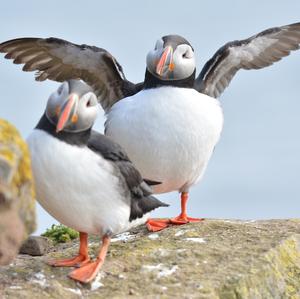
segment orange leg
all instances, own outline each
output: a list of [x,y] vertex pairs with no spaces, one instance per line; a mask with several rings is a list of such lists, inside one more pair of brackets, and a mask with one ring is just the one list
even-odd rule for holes
[[186,224],[192,222],[199,222],[205,219],[188,217],[187,214],[187,210],[188,192],[182,192],[181,195],[181,211],[180,215],[174,218],[170,219],[150,219],[148,220],[146,225],[149,231],[155,232],[158,231],[162,230],[172,225],[179,225]]
[[188,192],[182,192],[181,195],[181,211],[180,215],[174,218],[170,219],[171,224],[176,225],[186,224],[192,222],[199,222],[205,219],[201,218],[196,218],[188,217],[187,214],[187,206],[188,196],[189,196]]
[[69,273],[69,277],[75,280],[83,283],[87,283],[93,280],[97,275],[100,269],[104,262],[108,249],[110,242],[110,237],[106,236],[104,236],[102,240],[102,246],[100,250],[97,258],[96,261],[91,262],[77,269],[76,269]]
[[47,262],[47,264],[52,266],[59,267],[64,267],[81,266],[89,262],[90,260],[88,253],[88,235],[89,234],[80,232],[80,246],[78,255],[72,258],[59,260],[51,260]]

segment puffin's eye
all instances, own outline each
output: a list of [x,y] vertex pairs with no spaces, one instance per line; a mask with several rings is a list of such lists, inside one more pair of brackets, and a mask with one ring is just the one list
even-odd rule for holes
[[58,89],[57,91],[59,95],[62,93],[64,86],[65,85],[61,85]]
[[192,58],[193,56],[193,51],[190,49],[189,49],[185,52],[184,53],[182,56],[183,58],[188,59]]
[[91,92],[89,92],[83,96],[82,95],[82,99],[83,105],[86,105],[84,106],[88,108],[91,107],[96,106],[98,104],[97,99],[95,94]]

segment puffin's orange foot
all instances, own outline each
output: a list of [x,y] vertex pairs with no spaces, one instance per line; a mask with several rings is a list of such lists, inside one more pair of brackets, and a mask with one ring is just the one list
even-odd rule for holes
[[105,260],[99,259],[95,260],[97,261],[91,262],[81,267],[70,272],[68,276],[73,279],[82,283],[87,283],[93,280],[97,275],[104,261]]
[[51,260],[47,261],[47,264],[51,266],[58,267],[70,267],[75,266],[79,267],[84,265],[88,263],[90,260],[89,256],[81,255],[80,254],[75,257],[68,259],[55,260]]
[[152,232],[156,232],[162,230],[166,228],[170,225],[170,220],[168,219],[149,219],[146,224],[148,230]]
[[204,220],[204,218],[194,218],[182,215],[180,215],[174,218],[170,219],[170,223],[174,225],[181,225],[194,222],[199,222]]

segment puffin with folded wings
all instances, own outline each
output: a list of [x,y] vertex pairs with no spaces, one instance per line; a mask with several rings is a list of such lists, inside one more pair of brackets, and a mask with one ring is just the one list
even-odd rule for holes
[[[32,168],[35,181],[37,198],[41,205],[54,217],[60,222],[80,232],[80,244],[78,254],[72,258],[47,261],[50,265],[58,267],[80,267],[69,274],[72,279],[85,283],[92,281],[96,276],[103,264],[110,242],[111,237],[138,225],[145,223],[151,211],[157,208],[168,206],[152,196],[151,185],[159,183],[143,179],[122,148],[108,137],[93,130],[92,127],[96,119],[98,108],[97,99],[90,87],[78,80],[67,80],[49,97],[45,111],[37,125],[27,139],[32,159]],[[102,238],[102,243],[97,259],[91,262],[88,251],[88,234],[95,234]]]
[[237,71],[241,69],[259,69],[270,65],[288,55],[291,51],[299,48],[300,38],[300,22],[289,25],[268,29],[247,39],[230,42],[221,47],[205,65],[197,78],[194,49],[186,39],[177,35],[164,36],[157,41],[155,48],[148,53],[144,82],[135,84],[127,80],[119,63],[108,51],[94,46],[78,45],[56,38],[23,38],[11,40],[0,44],[0,52],[7,53],[5,57],[12,60],[17,64],[24,64],[23,71],[37,71],[35,80],[40,81],[48,79],[58,81],[73,79],[81,79],[93,88],[99,101],[107,115],[105,133],[121,145],[144,177],[162,183],[154,188],[156,194],[178,190],[181,194],[181,213],[176,217],[168,220],[150,219],[147,225],[150,230],[160,230],[172,224],[183,224],[203,219],[187,217],[187,202],[189,189],[202,178],[214,148],[219,139],[223,124],[222,110],[217,99],[228,85]]

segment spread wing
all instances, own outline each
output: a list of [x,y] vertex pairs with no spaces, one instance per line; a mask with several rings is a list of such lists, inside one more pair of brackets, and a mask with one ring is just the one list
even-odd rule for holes
[[268,29],[247,39],[230,42],[221,47],[214,55],[204,66],[195,83],[195,89],[202,93],[206,94],[212,97],[218,98],[229,84],[236,72],[241,69],[258,69],[266,67],[273,64],[273,63],[290,54],[290,51],[299,49],[300,37],[300,23],[296,23],[290,25]]
[[23,71],[37,71],[36,76],[36,81],[43,81],[48,79],[60,82],[71,79],[81,79],[91,86],[94,90],[100,103],[105,111],[108,111],[113,104],[123,98],[135,94],[142,88],[142,84],[133,84],[126,79],[121,66],[111,54],[104,49],[93,46],[74,44],[64,40],[55,38],[22,38],[18,39],[10,40],[0,44],[0,52],[7,53],[5,58],[12,59],[15,64],[24,64]]

